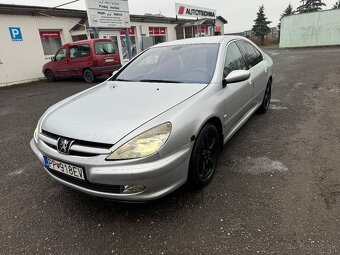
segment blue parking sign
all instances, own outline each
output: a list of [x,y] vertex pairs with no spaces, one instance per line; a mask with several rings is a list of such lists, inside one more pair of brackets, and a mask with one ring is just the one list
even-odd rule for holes
[[23,38],[22,33],[20,27],[9,27],[9,30],[12,41],[23,41]]

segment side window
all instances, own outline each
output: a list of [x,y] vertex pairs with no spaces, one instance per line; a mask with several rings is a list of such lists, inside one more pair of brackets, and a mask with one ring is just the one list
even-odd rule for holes
[[61,49],[60,49],[57,53],[55,57],[56,61],[60,61],[66,58],[66,50],[67,49],[63,48]]
[[257,61],[258,63],[262,61],[263,61],[263,57],[260,51],[254,47],[255,51],[257,55]]
[[231,72],[235,70],[246,70],[247,68],[246,62],[245,61],[240,51],[235,42],[233,42],[229,44],[227,49],[226,58],[224,66],[223,75],[225,77]]
[[260,62],[258,57],[259,57],[255,50],[253,46],[247,42],[243,41],[238,41],[237,44],[239,47],[243,55],[247,62],[249,68],[251,68]]
[[71,59],[79,57],[79,50],[78,46],[73,46],[69,47],[69,58],[71,58]]
[[85,57],[90,56],[90,48],[89,44],[81,44],[83,45],[79,45],[79,56],[81,57]]

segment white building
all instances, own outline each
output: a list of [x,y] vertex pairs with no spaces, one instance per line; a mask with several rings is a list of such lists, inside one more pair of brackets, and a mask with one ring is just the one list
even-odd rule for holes
[[[43,77],[42,70],[42,65],[50,60],[50,59],[63,44],[70,42],[89,38],[93,38],[93,29],[88,27],[87,16],[86,11],[29,6],[21,6],[0,4],[0,86],[4,86],[24,82],[34,81]],[[132,45],[133,54],[136,54],[153,45],[162,42],[199,36],[209,36],[217,34],[224,34],[224,26],[227,22],[223,17],[219,16],[214,20],[203,19],[194,21],[188,20],[164,17],[159,15],[130,15],[131,23],[129,30],[129,34]],[[119,50],[122,63],[127,61],[127,51],[125,43],[125,31],[120,29],[97,29],[100,38],[111,38],[116,44]]]

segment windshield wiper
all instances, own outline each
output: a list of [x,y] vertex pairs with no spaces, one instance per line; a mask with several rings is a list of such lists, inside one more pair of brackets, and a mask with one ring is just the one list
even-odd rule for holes
[[183,82],[171,80],[167,80],[155,79],[144,79],[140,80],[140,82],[144,82],[157,83],[183,83]]

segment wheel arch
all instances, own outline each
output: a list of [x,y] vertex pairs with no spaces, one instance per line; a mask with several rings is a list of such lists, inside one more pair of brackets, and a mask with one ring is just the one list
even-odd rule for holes
[[220,151],[222,151],[224,146],[224,135],[222,123],[219,117],[215,116],[211,116],[204,122],[203,123],[198,130],[196,137],[197,139],[197,137],[205,125],[210,124],[214,125],[217,129],[219,134],[220,144]]
[[82,73],[84,76],[84,72],[87,70],[90,70],[93,74],[93,70],[89,67],[86,67],[82,69]]
[[43,72],[45,75],[47,71],[51,71],[53,74],[53,72],[50,68],[46,68],[46,70],[45,68]]

